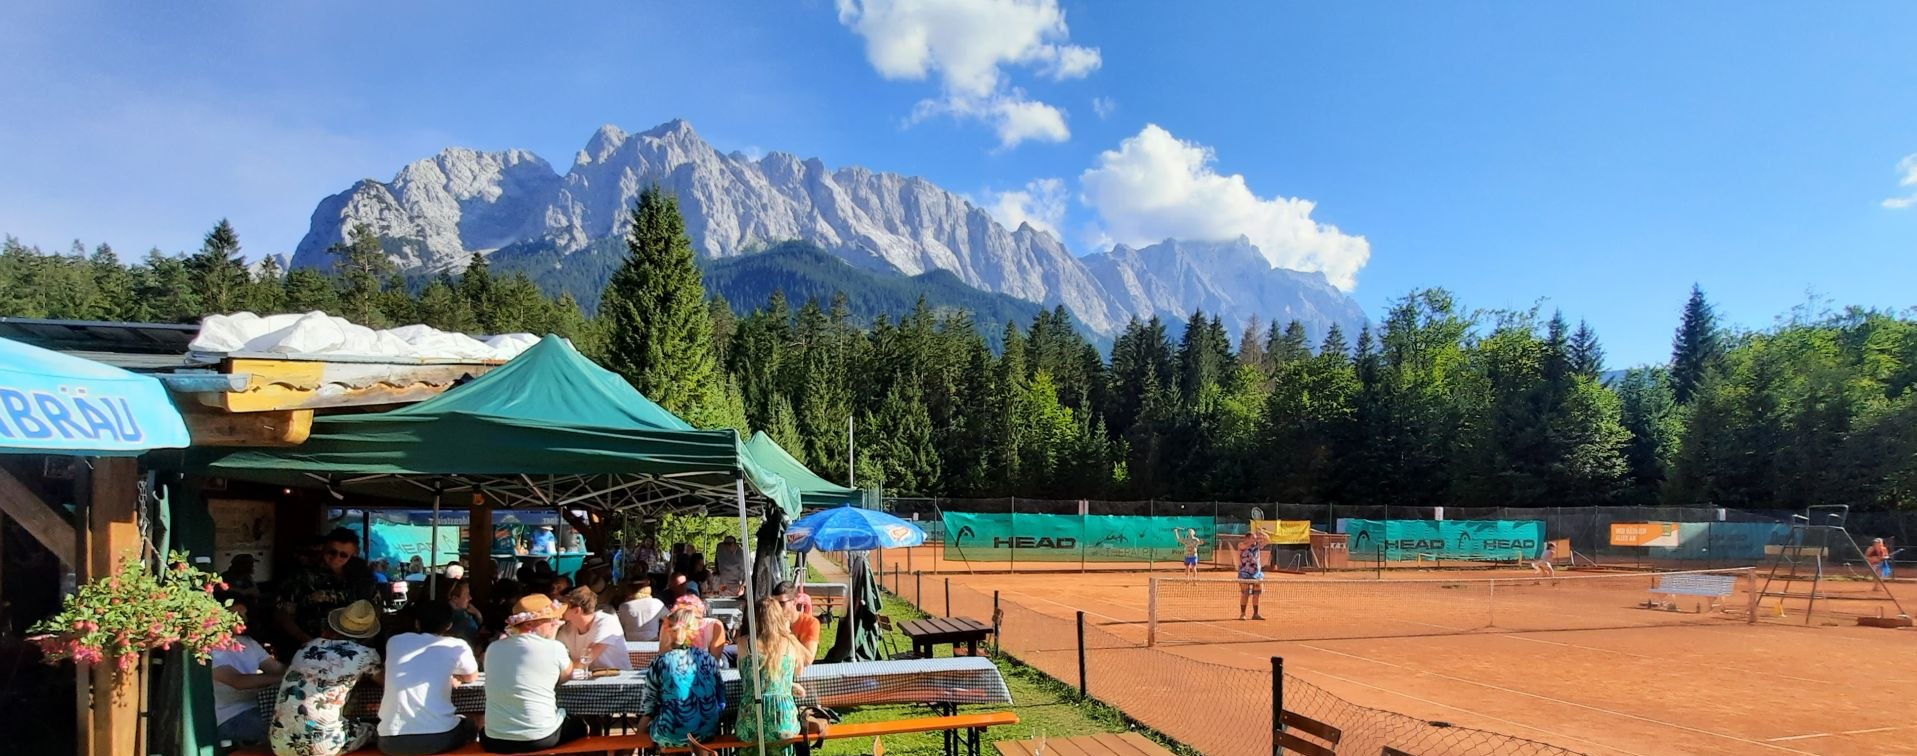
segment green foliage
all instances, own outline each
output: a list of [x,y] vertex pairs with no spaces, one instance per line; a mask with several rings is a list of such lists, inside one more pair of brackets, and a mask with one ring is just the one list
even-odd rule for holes
[[719,427],[743,413],[733,404],[715,357],[711,321],[694,252],[675,198],[654,185],[642,192],[636,204],[628,240],[629,256],[607,286],[600,308],[608,327],[607,365],[664,408],[701,427]]
[[204,663],[213,651],[228,646],[242,628],[239,616],[213,597],[214,590],[225,586],[219,575],[195,569],[186,553],[174,552],[168,556],[167,566],[156,573],[143,558],[131,557],[123,561],[119,573],[91,580],[65,599],[59,612],[37,623],[28,631],[50,660],[70,658],[87,663],[114,662],[120,672],[130,671],[144,652],[181,646]]
[[558,333],[696,425],[765,431],[828,480],[848,481],[848,424],[857,426],[856,482],[907,495],[1256,500],[1409,506],[1550,506],[1615,503],[1790,508],[1816,503],[1917,507],[1917,317],[1856,309],[1813,316],[1799,312],[1772,330],[1728,337],[1696,288],[1678,328],[1671,365],[1627,370],[1612,388],[1600,384],[1605,358],[1593,328],[1536,312],[1469,313],[1442,289],[1412,291],[1355,335],[1331,328],[1314,351],[1300,322],[1252,324],[1233,343],[1217,318],[1200,311],[1181,323],[1176,344],[1163,318],[1127,323],[1106,358],[1066,310],[947,293],[935,277],[898,287],[804,244],[711,263],[704,279],[672,199],[655,189],[642,195],[622,261],[591,320],[572,297],[541,294],[551,279],[521,265],[538,256],[523,249],[474,257],[463,274],[393,276],[384,250],[413,243],[354,229],[331,270],[279,271],[268,261],[251,277],[237,264],[238,234],[221,223],[191,257],[152,252],[130,266],[105,246],[48,254],[7,237],[0,247],[0,316],[193,322],[222,302],[259,312],[327,310],[372,325],[415,321],[454,331]]

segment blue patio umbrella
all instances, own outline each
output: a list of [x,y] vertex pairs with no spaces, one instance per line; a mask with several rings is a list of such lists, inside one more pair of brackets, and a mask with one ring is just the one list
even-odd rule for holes
[[151,449],[187,447],[190,439],[181,416],[158,380],[92,361],[0,338],[0,453],[65,454],[88,456],[134,456]]
[[926,535],[918,525],[883,512],[846,505],[802,517],[789,526],[785,535],[787,548],[794,551],[855,551],[916,546],[925,543]]

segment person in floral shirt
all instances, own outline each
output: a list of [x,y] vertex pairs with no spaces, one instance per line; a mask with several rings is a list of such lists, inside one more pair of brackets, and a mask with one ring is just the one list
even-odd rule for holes
[[375,734],[374,722],[347,720],[342,713],[349,694],[360,679],[381,675],[381,657],[377,651],[356,641],[374,638],[380,632],[379,614],[370,602],[362,600],[328,613],[322,635],[297,649],[281,683],[269,732],[269,741],[275,756],[336,756],[362,748],[372,741]]

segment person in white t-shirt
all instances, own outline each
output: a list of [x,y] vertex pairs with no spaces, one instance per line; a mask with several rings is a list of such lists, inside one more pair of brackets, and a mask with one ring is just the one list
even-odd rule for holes
[[435,601],[418,605],[414,611],[418,632],[395,635],[387,642],[384,691],[379,710],[378,749],[389,756],[430,756],[459,748],[473,739],[476,729],[472,722],[457,714],[452,701],[452,685],[476,681],[479,668],[469,643],[451,635],[453,611],[446,602]]
[[548,749],[587,736],[586,724],[557,707],[556,686],[572,677],[574,666],[565,646],[552,639],[558,629],[561,607],[542,594],[533,594],[518,599],[507,618],[508,636],[489,644],[484,657],[487,675],[485,728],[479,741],[487,752],[498,754],[525,753]]
[[563,596],[561,602],[565,608],[556,639],[566,647],[577,666],[586,669],[631,670],[631,664],[621,622],[616,616],[597,611],[597,595],[589,586],[574,589]]
[[633,642],[655,642],[659,640],[659,626],[665,612],[665,604],[652,596],[650,585],[641,583],[634,586],[632,598],[618,606],[617,614],[626,640]]
[[[240,745],[251,745],[266,742],[267,726],[257,707],[258,689],[277,687],[286,668],[252,637],[239,635],[234,638],[237,647],[213,650],[210,655],[218,739]],[[230,609],[245,623],[250,605],[250,599],[234,595]]]

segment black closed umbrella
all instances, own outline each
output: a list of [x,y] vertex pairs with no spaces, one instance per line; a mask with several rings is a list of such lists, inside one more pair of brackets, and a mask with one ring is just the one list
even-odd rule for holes
[[848,565],[849,573],[849,611],[846,620],[839,624],[834,644],[823,661],[827,663],[881,660],[880,647],[880,633],[877,620],[882,600],[877,583],[868,566],[866,558],[861,554],[853,557]]

